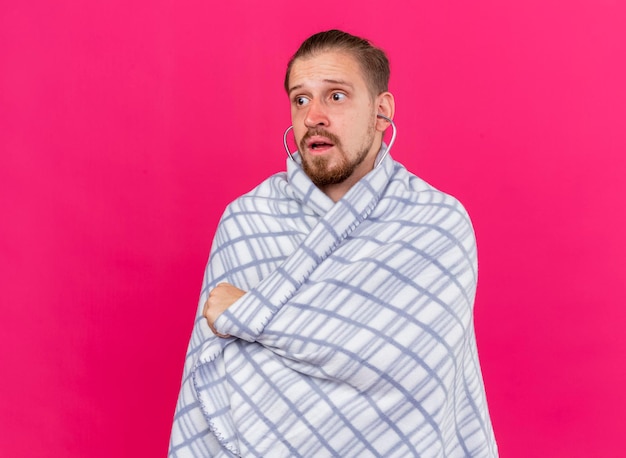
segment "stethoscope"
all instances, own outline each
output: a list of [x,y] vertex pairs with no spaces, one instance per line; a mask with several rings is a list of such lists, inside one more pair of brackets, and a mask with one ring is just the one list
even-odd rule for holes
[[[379,166],[388,154],[395,141],[397,131],[396,126],[392,119],[382,114],[378,114],[377,117],[381,118],[387,121],[391,124],[392,130],[392,135],[388,145],[386,149],[374,167],[375,168]],[[295,160],[288,146],[287,141],[287,136],[289,132],[293,129],[293,126],[289,126],[284,133],[283,137],[283,141],[284,147],[288,155],[291,160],[295,161]]]

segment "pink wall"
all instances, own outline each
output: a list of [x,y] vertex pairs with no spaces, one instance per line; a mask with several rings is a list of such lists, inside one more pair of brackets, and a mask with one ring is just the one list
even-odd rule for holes
[[393,155],[428,181],[462,199],[474,218],[479,243],[480,277],[476,314],[479,343],[495,430],[503,457],[570,457],[617,456],[623,452],[626,402],[625,273],[626,40],[624,3],[610,0],[493,2],[489,1],[397,2],[387,11],[372,2],[323,0],[303,5],[282,0],[251,7],[243,0],[218,3],[133,0],[100,2],[11,0],[0,5],[0,368],[0,457],[114,457],[164,456],[203,269],[217,220],[226,203],[285,165],[281,137],[290,117],[281,85],[286,60],[303,38],[320,29],[339,27],[368,37],[389,51],[392,62],[392,91],[396,94],[399,136]]

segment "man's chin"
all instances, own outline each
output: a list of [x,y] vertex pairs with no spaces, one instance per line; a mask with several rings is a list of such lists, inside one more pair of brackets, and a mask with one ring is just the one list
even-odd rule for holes
[[349,167],[341,166],[332,167],[326,166],[320,166],[320,164],[308,165],[303,165],[303,170],[315,185],[319,187],[338,184],[349,178],[353,171]]

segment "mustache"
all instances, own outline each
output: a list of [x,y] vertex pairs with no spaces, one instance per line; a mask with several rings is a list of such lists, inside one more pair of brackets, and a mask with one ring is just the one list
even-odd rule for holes
[[299,143],[300,151],[305,150],[307,141],[311,138],[315,136],[321,136],[326,138],[336,146],[340,146],[341,143],[339,138],[335,135],[321,128],[315,128],[313,129],[309,129],[302,138]]

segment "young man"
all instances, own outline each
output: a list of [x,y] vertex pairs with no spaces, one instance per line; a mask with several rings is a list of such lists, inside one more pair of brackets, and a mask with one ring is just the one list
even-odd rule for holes
[[240,456],[266,457],[283,456],[388,456],[497,457],[476,350],[472,314],[477,275],[476,249],[473,231],[465,210],[455,199],[432,188],[386,154],[383,135],[394,115],[394,97],[388,92],[389,66],[384,53],[364,40],[337,30],[310,36],[290,61],[285,79],[298,153],[288,160],[286,173],[275,175],[228,206],[218,227],[205,276],[198,316],[191,339],[170,444],[171,457]]

